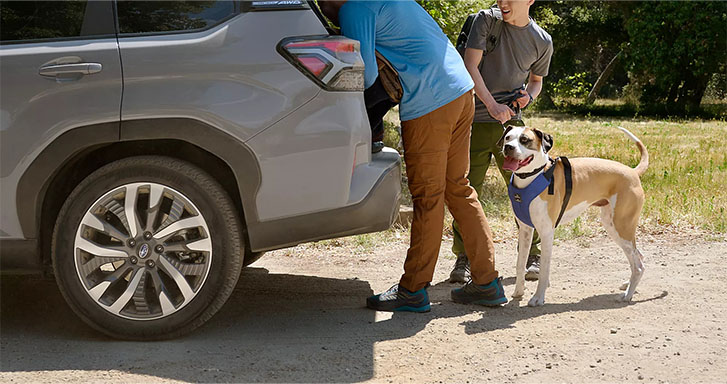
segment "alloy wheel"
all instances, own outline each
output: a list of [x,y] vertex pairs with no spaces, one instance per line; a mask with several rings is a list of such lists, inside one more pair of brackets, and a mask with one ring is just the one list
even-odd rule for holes
[[110,191],[94,202],[84,215],[77,230],[74,242],[74,256],[76,272],[83,287],[96,304],[115,315],[132,320],[151,320],[166,317],[178,311],[192,301],[205,283],[212,261],[212,245],[207,222],[195,205],[182,193],[170,187],[158,183],[142,182],[123,185]]

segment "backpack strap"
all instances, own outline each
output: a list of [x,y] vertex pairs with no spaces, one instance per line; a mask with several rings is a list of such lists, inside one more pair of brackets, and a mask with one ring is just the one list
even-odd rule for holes
[[[481,72],[484,57],[495,49],[499,43],[504,23],[501,12],[497,5],[493,5],[490,9],[490,12],[495,19],[494,23],[491,24],[488,33],[485,50],[478,66]],[[464,57],[467,42],[475,19],[478,14],[474,13],[468,15],[458,37],[456,44],[456,48],[463,59]]]
[[486,51],[483,55],[483,57],[494,50],[497,46],[499,42],[503,27],[504,23],[502,16],[501,10],[495,5],[490,10],[495,20],[491,26],[488,32],[488,36],[486,44]]
[[456,48],[462,57],[464,57],[464,53],[466,49],[466,46],[473,22],[477,15],[478,14],[474,13],[468,15],[462,28],[457,40],[456,44]]

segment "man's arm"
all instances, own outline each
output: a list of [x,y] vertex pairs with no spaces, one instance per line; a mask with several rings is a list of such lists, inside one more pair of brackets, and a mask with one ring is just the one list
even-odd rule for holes
[[497,103],[487,88],[479,70],[479,65],[483,55],[483,50],[472,48],[466,48],[464,59],[465,66],[470,74],[475,85],[474,89],[477,96],[483,103],[491,116],[503,124],[516,114],[510,108],[505,105]]
[[530,100],[534,101],[541,91],[543,84],[543,77],[530,73],[529,80],[525,90],[520,90],[522,96],[517,99],[517,102],[521,109],[528,105],[532,101]]

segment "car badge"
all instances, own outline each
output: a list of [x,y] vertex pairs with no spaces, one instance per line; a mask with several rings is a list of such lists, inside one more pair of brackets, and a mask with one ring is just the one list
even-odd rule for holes
[[144,244],[140,247],[139,252],[139,256],[140,258],[144,258],[148,256],[149,251],[149,247],[148,244]]

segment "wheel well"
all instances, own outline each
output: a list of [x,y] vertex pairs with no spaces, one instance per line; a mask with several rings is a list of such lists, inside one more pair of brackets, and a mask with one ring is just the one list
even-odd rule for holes
[[[245,217],[236,178],[231,168],[222,160],[213,154],[185,141],[168,139],[119,142],[107,145],[100,145],[83,150],[68,161],[55,173],[44,197],[41,212],[40,229],[40,252],[44,266],[50,266],[50,259],[52,235],[56,219],[63,204],[74,188],[85,178],[99,168],[114,161],[130,157],[142,155],[157,155],[168,156],[192,163],[207,172],[220,183],[232,200],[240,216],[241,224],[245,227]],[[249,239],[245,229],[243,237],[245,242],[245,258],[249,258]]]

